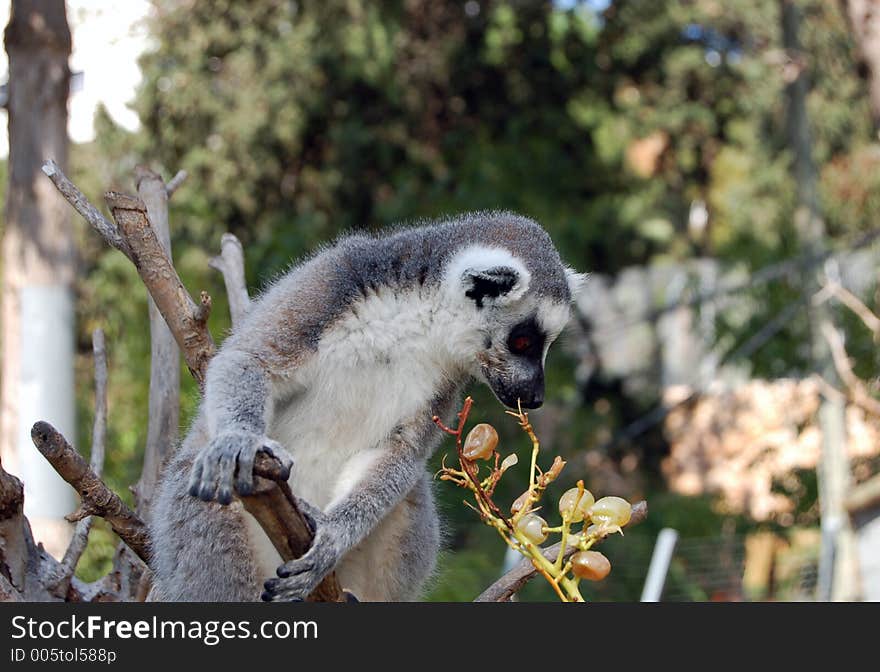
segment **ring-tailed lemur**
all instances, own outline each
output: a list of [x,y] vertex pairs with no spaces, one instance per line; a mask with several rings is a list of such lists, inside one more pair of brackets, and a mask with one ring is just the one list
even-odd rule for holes
[[[347,235],[278,279],[252,306],[246,318],[236,326],[208,367],[203,404],[187,437],[163,473],[152,516],[154,589],[150,599],[220,601],[303,599],[335,567],[342,586],[362,600],[412,600],[433,570],[441,538],[426,462],[443,435],[431,420],[435,414],[448,418],[460,402],[461,387],[474,377],[486,382],[505,406],[535,408],[543,404],[545,359],[548,348],[568,321],[571,300],[584,278],[564,265],[546,232],[533,221],[505,212],[471,214],[378,237]],[[313,546],[302,558],[284,564],[258,524],[231,495],[251,490],[253,457],[260,449],[276,455],[290,470],[290,484],[316,531]]]

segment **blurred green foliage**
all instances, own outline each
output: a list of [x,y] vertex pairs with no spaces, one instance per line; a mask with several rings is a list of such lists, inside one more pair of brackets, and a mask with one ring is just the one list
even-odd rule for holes
[[[567,262],[582,269],[614,274],[627,265],[704,255],[755,268],[797,252],[791,221],[794,191],[785,146],[785,104],[779,9],[776,0],[614,0],[610,3],[507,0],[368,2],[364,0],[255,0],[251,2],[155,0],[150,26],[154,46],[142,57],[143,79],[135,105],[144,126],[130,135],[99,111],[96,141],[73,152],[73,176],[95,202],[105,188],[131,189],[131,168],[146,160],[169,176],[185,168],[190,179],[174,196],[171,209],[175,261],[190,291],[209,290],[215,301],[210,326],[218,342],[229,325],[222,280],[206,266],[224,231],[233,231],[246,245],[248,281],[254,292],[299,257],[347,229],[377,230],[396,222],[480,208],[509,208],[537,218],[551,232]],[[879,149],[870,120],[864,83],[857,74],[853,43],[838,3],[801,0],[806,16],[802,34],[812,86],[809,100],[823,207],[832,237],[870,228],[880,202]],[[89,331],[100,324],[107,333],[111,367],[108,481],[120,493],[137,479],[145,431],[149,342],[144,290],[128,262],[83,229],[80,295],[80,445],[87,445],[91,408]],[[455,488],[439,486],[450,543],[432,599],[470,599],[499,572],[503,548],[492,532],[475,522]],[[569,458],[565,487],[587,473],[586,453],[597,445],[596,429],[621,420],[619,398],[609,393],[613,411],[597,411],[588,390],[578,389],[563,349],[555,349],[548,374],[548,405],[565,409],[549,450]],[[648,543],[661,526],[675,526],[684,537],[715,534],[726,517],[707,502],[666,495],[654,461],[643,455],[643,468],[627,492],[599,493],[651,498],[649,522],[608,545],[610,556],[641,537]],[[803,371],[806,321],[794,319],[781,336],[753,356],[752,374],[774,376]],[[795,290],[782,283],[755,293],[755,313],[742,324],[718,326],[740,340],[792,299]],[[495,422],[507,446],[524,445],[513,423],[501,416],[490,394],[480,390],[474,418]],[[102,538],[91,546],[81,573],[92,576],[111,550]],[[705,231],[688,227],[688,211],[695,199],[706,202],[710,215]],[[185,371],[184,420],[191,416],[198,393]],[[636,599],[640,586],[635,578],[625,592],[597,592],[601,598]],[[510,501],[518,494],[516,483],[504,484],[498,500]],[[856,354],[873,367],[873,348],[862,342]],[[523,598],[549,599],[547,591],[536,585]]]

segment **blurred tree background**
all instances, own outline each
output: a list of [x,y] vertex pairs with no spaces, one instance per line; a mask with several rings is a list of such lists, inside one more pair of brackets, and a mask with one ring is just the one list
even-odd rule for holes
[[[225,230],[242,238],[252,293],[295,260],[346,229],[380,230],[393,224],[477,209],[511,209],[535,218],[549,230],[567,262],[580,269],[614,275],[628,266],[705,257],[754,269],[798,252],[793,222],[794,192],[785,135],[785,67],[778,0],[590,0],[586,2],[526,0],[404,0],[376,3],[359,0],[156,1],[150,26],[154,47],[141,58],[144,78],[135,104],[143,128],[128,134],[99,110],[95,143],[73,147],[71,176],[96,203],[105,187],[130,190],[131,168],[146,161],[169,176],[183,168],[191,177],[170,203],[175,261],[190,291],[208,290],[215,299],[210,328],[219,341],[229,326],[221,277],[206,266]],[[571,349],[561,346],[549,358],[547,406],[533,415],[546,443],[545,461],[558,452],[571,462],[557,494],[598,465],[620,474],[602,493],[650,500],[649,522],[604,546],[613,563],[642,543],[647,550],[660,527],[675,526],[684,537],[747,531],[758,523],[725,511],[706,497],[688,498],[668,493],[658,467],[666,445],[659,429],[628,446],[610,446],[596,438],[645,412],[655,400],[631,399],[614,385],[577,383]],[[803,0],[803,34],[811,87],[808,100],[826,224],[832,239],[868,230],[880,204],[880,150],[846,17],[838,3]],[[82,281],[79,287],[80,446],[87,445],[91,416],[90,331],[97,325],[106,330],[110,360],[109,483],[120,493],[138,477],[146,426],[149,342],[145,291],[128,261],[81,227]],[[432,599],[470,600],[499,574],[504,550],[492,531],[479,524],[455,487],[437,485],[449,535]],[[799,316],[750,361],[753,376],[797,375],[806,369],[807,318]],[[753,313],[739,325],[718,325],[741,339],[798,293],[784,282],[755,292]],[[474,419],[493,421],[508,449],[527,450],[527,443],[487,392],[477,389]],[[601,599],[636,599],[644,576],[611,574],[591,595]],[[88,578],[102,572],[113,546],[107,533],[94,539],[81,572]],[[853,338],[847,345],[865,372],[875,367],[873,344]],[[196,387],[185,373],[184,421],[197,403]],[[696,202],[708,209],[707,225],[696,228],[688,215]],[[523,598],[552,599],[548,587],[535,584]],[[511,476],[498,500],[511,501],[519,492]]]

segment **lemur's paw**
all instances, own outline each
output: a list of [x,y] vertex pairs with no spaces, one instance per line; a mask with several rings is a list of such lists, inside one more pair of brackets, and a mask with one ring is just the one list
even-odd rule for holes
[[322,510],[303,499],[294,495],[298,508],[309,525],[313,534],[316,534],[318,529],[325,526],[327,518],[327,514]]
[[301,558],[289,562],[279,567],[277,571],[279,578],[268,579],[264,584],[264,591],[261,596],[262,601],[301,601],[306,599],[330,571],[324,569],[324,564],[307,554]]
[[276,458],[281,462],[285,478],[289,475],[293,462],[292,458],[282,446],[272,439],[247,432],[224,432],[213,439],[209,445],[200,453],[193,465],[188,486],[189,493],[205,501],[215,500],[222,504],[228,504],[232,501],[233,486],[239,495],[249,495],[253,490],[253,467],[257,452],[262,451]]

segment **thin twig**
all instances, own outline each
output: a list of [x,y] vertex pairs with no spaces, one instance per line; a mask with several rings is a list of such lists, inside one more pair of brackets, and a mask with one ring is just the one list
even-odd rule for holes
[[89,515],[97,515],[105,519],[114,531],[144,562],[148,564],[148,531],[142,520],[100,479],[79,454],[56,429],[47,422],[36,422],[31,431],[31,437],[35,445],[60,476],[80,494],[82,500],[79,510],[66,518],[72,523]]
[[[503,602],[507,601],[532,579],[539,574],[539,570],[533,565],[530,559],[524,558],[519,564],[500,578],[476,598],[474,602]],[[631,518],[626,527],[630,527],[644,521],[647,516],[647,504],[644,500],[632,505]],[[553,562],[557,559],[560,547],[560,542],[542,550],[542,553],[547,560]],[[577,551],[577,547],[572,546],[563,554],[566,560]]]
[[242,244],[236,236],[230,233],[224,233],[221,239],[221,254],[209,260],[209,267],[222,273],[227,293],[232,324],[235,325],[239,323],[249,308],[250,304],[245,277],[244,257]]
[[188,176],[187,170],[179,170],[167,183],[165,186],[165,190],[168,198],[170,199],[180,186],[184,183]]
[[[90,462],[90,468],[99,479],[102,474],[105,455],[105,444],[107,421],[107,367],[104,332],[97,328],[92,335],[95,373],[95,405]],[[61,566],[63,573],[62,580],[69,581],[74,574],[78,562],[86,547],[93,520],[93,516],[87,516],[78,521],[71,541],[61,562]]]
[[130,259],[132,255],[130,248],[124,238],[112,223],[104,217],[101,213],[86,197],[66,176],[60,168],[53,160],[49,159],[43,163],[42,170],[49,178],[61,194],[74,208],[105,240],[108,244],[124,253]]
[[837,299],[858,316],[868,329],[873,333],[876,341],[880,336],[880,320],[867,305],[862,302],[858,297],[837,282],[828,282],[821,290],[814,295],[813,300],[814,305],[820,304],[832,297]]
[[841,381],[846,388],[846,396],[867,412],[880,417],[880,402],[870,394],[864,382],[856,376],[845,348],[843,335],[828,322],[822,322],[821,327],[822,333],[829,345],[835,369]]

